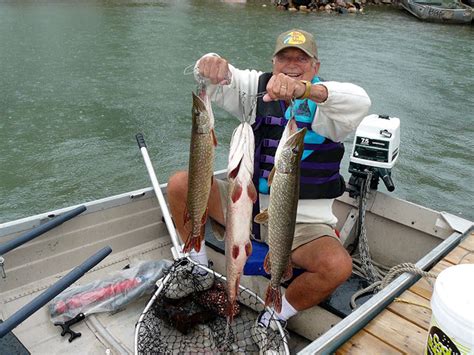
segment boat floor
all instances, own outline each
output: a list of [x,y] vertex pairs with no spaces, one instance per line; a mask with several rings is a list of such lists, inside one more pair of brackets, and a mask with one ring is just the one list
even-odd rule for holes
[[[75,332],[79,332],[83,335],[71,342],[67,341],[70,336],[60,337],[61,329],[54,326],[49,317],[47,307],[43,307],[29,318],[0,340],[0,354],[52,354],[66,353],[71,354],[105,354],[108,350],[112,353],[134,353],[134,339],[135,327],[141,313],[149,300],[150,295],[146,295],[131,303],[124,309],[115,313],[98,313],[87,316],[85,320],[71,327]],[[166,248],[166,241],[170,241],[168,236],[163,236],[158,239],[110,256],[80,279],[76,284],[83,284],[106,277],[109,272],[119,270],[128,265],[133,265],[142,260],[149,260],[166,258],[172,260],[170,249],[171,243]],[[36,297],[63,275],[58,274],[0,294],[1,307],[0,318],[6,319],[17,310]],[[289,345],[291,353],[295,353],[307,346],[310,341],[290,331]]]
[[[335,354],[367,354],[368,349],[375,354],[404,354],[408,353],[419,354],[424,353],[431,319],[430,301],[433,291],[434,282],[426,278],[422,278],[402,294],[399,299],[405,301],[394,301],[383,311],[342,346],[338,350]],[[458,264],[474,263],[474,234],[472,233],[430,270],[436,274],[449,267]]]

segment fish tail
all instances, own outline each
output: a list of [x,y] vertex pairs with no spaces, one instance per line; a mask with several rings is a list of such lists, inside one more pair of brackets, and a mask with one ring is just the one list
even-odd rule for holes
[[[190,252],[193,248],[197,252],[199,252],[201,248],[201,244],[204,239],[205,235],[205,226],[208,213],[207,208],[206,211],[202,217],[200,224],[192,224],[192,230],[189,234],[184,246],[183,251],[184,253]],[[188,225],[191,225],[189,222]]]
[[227,296],[228,301],[226,307],[226,312],[228,324],[232,323],[234,317],[235,311],[235,307],[237,300],[237,296],[239,288],[240,282],[240,276],[239,274],[235,280],[234,287],[227,290]]
[[191,236],[193,235],[189,235],[188,239],[187,239],[183,248],[183,252],[186,253],[190,252],[194,247],[195,245],[195,239],[197,239]]
[[197,252],[199,252],[201,248],[202,241],[204,238],[204,226],[201,226],[200,229],[201,231],[196,235],[192,234],[191,232],[184,246],[183,251],[183,252],[187,253],[191,251],[193,249]]
[[235,299],[234,301],[230,301],[230,299],[226,306],[226,310],[227,322],[229,325],[233,322],[234,314]]
[[273,305],[273,307],[277,313],[281,313],[282,303],[282,298],[280,286],[274,287],[270,284],[267,289],[266,291],[265,300],[265,306],[269,306]]

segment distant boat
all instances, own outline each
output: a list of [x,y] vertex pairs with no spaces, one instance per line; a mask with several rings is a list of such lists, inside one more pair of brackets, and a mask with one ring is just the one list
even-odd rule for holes
[[401,6],[410,13],[419,19],[424,21],[433,22],[450,23],[457,24],[470,23],[472,20],[472,13],[473,11],[471,7],[456,0],[401,0]]

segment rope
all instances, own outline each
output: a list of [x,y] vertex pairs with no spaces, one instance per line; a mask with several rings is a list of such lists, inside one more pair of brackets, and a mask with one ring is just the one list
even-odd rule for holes
[[421,269],[414,264],[410,263],[402,263],[391,268],[387,274],[382,281],[380,288],[381,289],[385,288],[387,285],[397,277],[405,272],[411,273],[415,275],[419,275],[423,277],[430,278],[435,278],[438,276],[431,272],[427,272]]
[[372,291],[377,292],[381,290],[387,286],[396,278],[400,275],[406,272],[411,273],[415,275],[419,275],[426,278],[435,278],[438,276],[431,272],[427,272],[421,269],[414,264],[410,263],[402,263],[391,268],[381,280],[373,283],[367,287],[356,292],[352,295],[350,303],[352,308],[355,309],[357,306],[356,299],[367,293]]
[[359,290],[352,295],[350,302],[351,308],[353,309],[357,308],[356,300],[363,295],[370,292],[375,291],[380,284],[381,284],[381,281],[377,281],[375,282],[369,286],[363,289]]
[[370,184],[372,177],[372,171],[367,171],[366,179],[364,183],[361,188],[361,209],[359,212],[360,229],[359,242],[359,252],[363,271],[365,272],[366,277],[371,284],[381,279],[381,274],[375,268],[371,259],[370,254],[366,232],[365,218],[365,214],[367,203],[367,199],[369,191]]
[[353,267],[354,273],[366,278],[371,285],[354,293],[350,300],[350,304],[353,309],[357,308],[356,300],[363,295],[370,292],[376,293],[384,288],[400,275],[406,272],[428,278],[436,278],[436,274],[422,270],[414,264],[410,263],[402,263],[391,268],[375,262],[371,259],[366,231],[365,216],[370,185],[372,178],[372,171],[366,170],[366,180],[361,184],[361,188],[359,200],[359,225],[358,246],[360,259],[353,257]]
[[400,298],[395,298],[394,301],[397,302],[404,303],[417,306],[422,307],[431,311],[431,308],[429,306],[416,302],[415,302]]
[[474,251],[469,251],[465,253],[461,258],[458,263],[459,264],[461,264],[464,259],[465,258],[471,254],[473,254],[474,252]]

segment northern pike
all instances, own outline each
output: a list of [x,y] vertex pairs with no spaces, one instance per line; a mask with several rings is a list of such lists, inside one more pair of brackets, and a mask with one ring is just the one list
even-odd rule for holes
[[291,251],[295,229],[297,208],[299,196],[300,168],[301,157],[304,149],[304,139],[306,128],[297,131],[296,121],[292,118],[288,122],[283,133],[275,155],[275,164],[268,178],[268,184],[270,188],[269,207],[254,218],[257,223],[263,223],[268,222],[268,231],[267,242],[269,246],[269,251],[264,260],[264,270],[271,275],[271,279],[265,295],[265,306],[272,305],[277,312],[281,312],[281,292],[280,283],[292,278]]
[[252,180],[254,165],[254,134],[251,126],[247,123],[243,122],[234,130],[231,141],[228,164],[227,177],[229,182],[226,221],[226,238],[225,247],[227,288],[228,302],[227,315],[230,321],[232,321],[240,283],[240,278],[245,264],[252,251],[252,245],[250,239],[253,205],[257,198],[257,192]]
[[190,148],[188,175],[188,183],[187,202],[184,217],[184,221],[185,227],[189,232],[183,251],[188,252],[194,248],[198,253],[201,247],[201,242],[204,238],[204,227],[206,222],[208,203],[213,177],[214,149],[217,144],[217,141],[214,130],[214,117],[209,97],[204,86],[200,91],[198,96],[193,93],[192,122],[192,130]]

